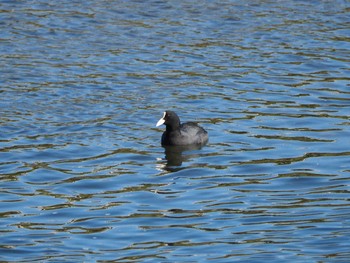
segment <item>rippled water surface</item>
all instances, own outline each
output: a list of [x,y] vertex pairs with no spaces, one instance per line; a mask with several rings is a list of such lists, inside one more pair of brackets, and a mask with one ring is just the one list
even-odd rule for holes
[[[15,262],[279,262],[350,262],[350,142],[350,69],[350,5],[348,1],[153,1],[92,1],[0,1],[1,26],[0,45],[0,116],[1,232],[0,261]],[[165,109],[175,110],[183,120],[199,122],[210,134],[210,142],[201,149],[165,149],[160,146],[160,139],[164,126],[156,129],[155,125]]]

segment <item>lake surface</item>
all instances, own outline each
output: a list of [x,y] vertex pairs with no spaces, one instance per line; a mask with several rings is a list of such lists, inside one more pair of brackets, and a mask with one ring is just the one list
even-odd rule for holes
[[[8,262],[350,262],[350,68],[350,1],[156,1],[91,1],[0,1],[0,109],[0,142],[1,226],[0,261]],[[175,110],[183,121],[196,121],[209,132],[210,142],[201,149],[165,149],[159,144],[164,127],[155,128],[155,124],[166,109]]]

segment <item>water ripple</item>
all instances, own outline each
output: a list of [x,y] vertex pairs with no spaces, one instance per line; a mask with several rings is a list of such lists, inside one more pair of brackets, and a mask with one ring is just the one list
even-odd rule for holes
[[[100,261],[105,262],[144,262],[151,261],[174,262],[236,262],[326,261],[347,262],[350,257],[348,246],[350,212],[349,203],[349,94],[349,4],[344,0],[283,3],[279,1],[250,3],[235,1],[196,3],[192,1],[120,1],[116,3],[92,0],[85,3],[66,1],[62,3],[37,1],[29,3],[5,1],[0,4],[2,30],[0,50],[1,98],[0,134],[1,232],[0,261],[15,262],[39,261],[60,262]],[[163,130],[154,126],[165,109],[177,110],[183,121],[198,121],[210,134],[209,144],[202,148],[162,148],[159,142]]]

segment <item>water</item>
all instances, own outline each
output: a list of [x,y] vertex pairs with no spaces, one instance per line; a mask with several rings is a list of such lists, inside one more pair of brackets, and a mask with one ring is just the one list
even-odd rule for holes
[[[349,1],[202,1],[92,1],[70,1],[47,2],[43,1],[1,1],[0,71],[1,81],[0,119],[1,229],[0,261],[12,262],[278,262],[348,262],[350,258],[349,240],[350,232],[349,174],[350,170],[349,69]],[[175,110],[184,121],[198,121],[210,134],[210,143],[202,149],[178,150],[161,148],[160,143],[162,129],[154,126],[166,108]]]

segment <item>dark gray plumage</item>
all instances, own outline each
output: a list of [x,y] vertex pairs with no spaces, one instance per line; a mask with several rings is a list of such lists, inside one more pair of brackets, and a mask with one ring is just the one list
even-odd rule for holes
[[173,111],[165,111],[163,116],[158,122],[156,126],[159,126],[165,123],[166,127],[166,131],[163,133],[161,141],[162,145],[192,145],[194,144],[199,145],[203,145],[207,143],[208,139],[208,133],[200,126],[193,122],[189,122],[181,124],[178,115]]

